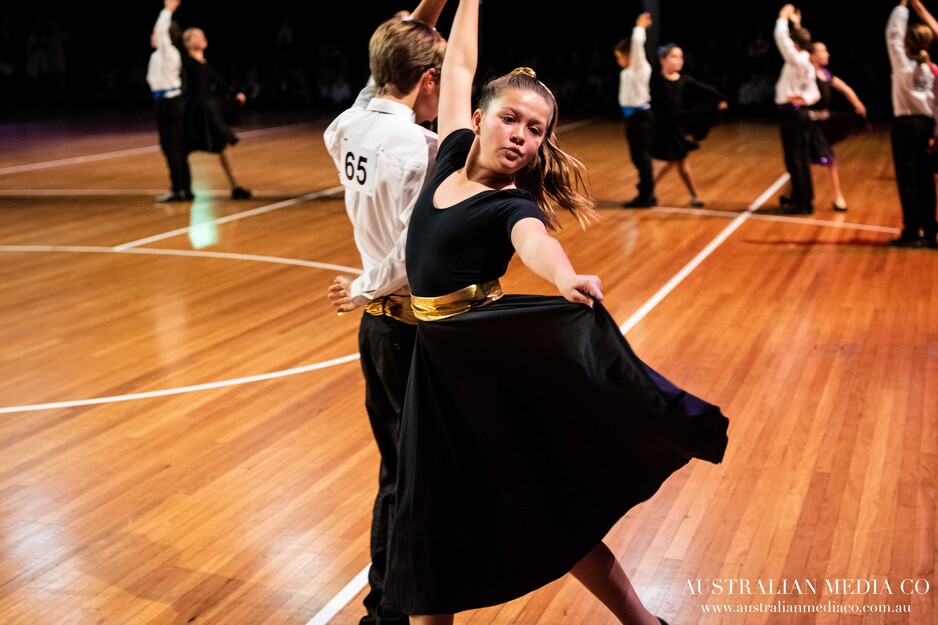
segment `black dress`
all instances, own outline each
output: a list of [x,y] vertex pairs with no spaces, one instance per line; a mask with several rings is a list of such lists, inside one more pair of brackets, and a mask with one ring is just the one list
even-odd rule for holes
[[699,148],[698,142],[704,139],[712,127],[718,123],[718,103],[727,99],[718,90],[685,74],[680,74],[677,80],[668,80],[658,71],[652,78],[650,85],[652,109],[655,113],[656,124],[652,147],[652,157],[659,160],[672,161],[684,159],[689,152]]
[[[407,614],[451,613],[506,602],[564,575],[593,548],[630,508],[654,495],[666,478],[695,456],[719,463],[725,450],[727,421],[718,408],[675,387],[639,360],[604,307],[573,304],[560,297],[509,294],[488,305],[444,320],[419,323],[402,424],[395,523],[391,538],[385,604]],[[447,137],[440,147],[435,174],[417,202],[410,222],[406,253],[409,280],[415,296],[436,296],[502,276],[513,253],[509,231],[519,219],[541,215],[531,196],[519,190],[486,191],[445,209],[433,208],[433,194],[441,182],[464,165],[474,133],[463,129]]]
[[200,151],[220,153],[229,145],[235,145],[239,140],[226,121],[226,107],[236,91],[225,82],[214,68],[206,62],[201,62],[193,58],[187,53],[183,51],[184,83],[186,102],[186,144],[189,152]]
[[833,95],[832,83],[834,76],[830,71],[825,68],[820,71],[824,77],[818,77],[817,82],[821,97],[818,102],[810,107],[811,111],[823,113],[820,119],[813,121],[811,128],[810,154],[811,164],[830,166],[835,160],[835,156],[832,146],[854,134],[869,130],[869,126],[865,119],[853,112],[831,110]]

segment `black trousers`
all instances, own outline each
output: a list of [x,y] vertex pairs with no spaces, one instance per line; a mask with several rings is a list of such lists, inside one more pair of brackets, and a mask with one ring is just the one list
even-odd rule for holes
[[643,199],[650,199],[654,197],[655,184],[651,151],[655,127],[655,118],[653,110],[647,109],[642,111],[638,111],[625,119],[625,131],[629,146],[631,159],[639,174],[638,191],[638,196]]
[[895,117],[891,131],[892,152],[903,218],[902,238],[917,239],[921,235],[934,241],[938,230],[936,219],[936,192],[932,157],[928,153],[928,142],[934,131],[934,119],[925,116],[912,115]]
[[811,172],[810,153],[811,121],[808,116],[808,111],[804,106],[798,109],[785,107],[780,110],[780,131],[785,165],[791,180],[791,207],[796,208],[808,209],[813,208],[814,191]]
[[160,145],[166,160],[169,170],[171,182],[171,190],[175,193],[191,194],[191,176],[185,143],[184,130],[185,119],[184,112],[184,100],[182,96],[157,99],[155,105]]
[[363,625],[388,625],[409,623],[409,618],[381,605],[387,568],[388,546],[395,507],[400,427],[406,390],[416,337],[416,326],[403,323],[386,316],[375,316],[365,313],[362,318],[359,334],[359,346],[366,389],[366,406],[373,433],[380,453],[379,486],[373,509],[370,547],[372,562],[369,572],[370,590],[363,602],[368,614],[361,621]]

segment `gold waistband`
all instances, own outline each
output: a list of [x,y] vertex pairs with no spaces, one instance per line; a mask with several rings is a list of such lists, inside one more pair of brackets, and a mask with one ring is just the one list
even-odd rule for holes
[[498,299],[503,295],[498,279],[481,284],[473,284],[452,293],[436,297],[424,297],[413,295],[411,297],[413,312],[417,319],[423,321],[434,321],[448,318],[478,308]]
[[373,301],[365,307],[365,312],[374,316],[388,316],[407,324],[412,325],[416,325],[417,319],[412,308],[410,296],[394,295],[389,295],[377,299]]

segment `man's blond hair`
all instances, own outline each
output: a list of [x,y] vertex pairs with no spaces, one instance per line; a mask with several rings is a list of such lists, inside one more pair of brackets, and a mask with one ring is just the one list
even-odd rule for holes
[[431,68],[440,69],[446,46],[445,39],[432,27],[416,20],[393,18],[381,24],[370,39],[369,48],[370,70],[376,84],[378,95],[394,94],[401,95],[408,93],[414,89],[425,71]]

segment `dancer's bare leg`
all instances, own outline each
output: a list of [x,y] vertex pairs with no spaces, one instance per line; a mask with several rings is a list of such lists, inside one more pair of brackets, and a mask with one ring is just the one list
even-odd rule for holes
[[671,161],[655,161],[654,164],[655,171],[654,176],[654,181],[657,183],[664,174],[671,169],[674,163]]
[[678,161],[678,170],[682,180],[690,193],[692,200],[698,200],[698,195],[696,187],[694,183],[688,159],[685,158]]
[[659,620],[645,608],[624,571],[614,555],[603,542],[601,542],[571,570],[571,574],[611,611],[623,625],[660,625]]
[[839,170],[837,162],[833,161],[829,167],[830,176],[834,193],[834,198],[833,202],[835,206],[841,209],[846,209],[847,204],[841,188],[839,176]]
[[220,152],[218,156],[223,169],[228,179],[231,189],[235,189],[238,186],[234,177],[230,163],[227,158],[226,154],[224,152]]

